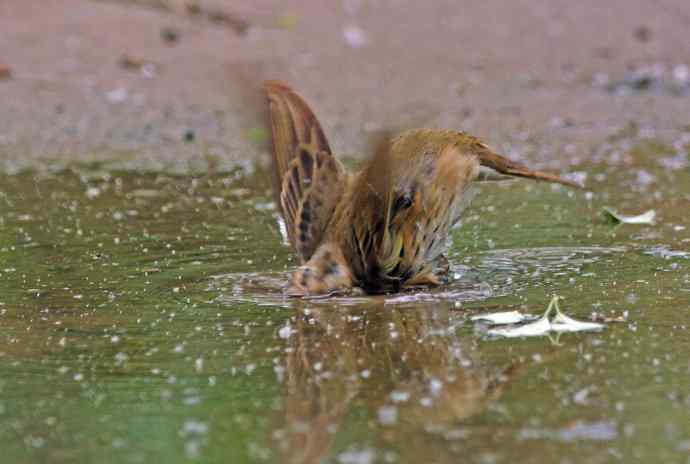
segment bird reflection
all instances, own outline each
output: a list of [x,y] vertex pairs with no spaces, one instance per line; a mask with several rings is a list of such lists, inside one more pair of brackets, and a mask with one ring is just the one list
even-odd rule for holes
[[463,314],[451,310],[452,303],[422,303],[391,305],[377,299],[364,304],[350,305],[302,303],[291,322],[291,334],[287,341],[284,378],[286,389],[280,422],[286,421],[274,434],[284,462],[297,463],[320,463],[333,447],[338,433],[360,434],[378,425],[385,431],[377,439],[396,441],[398,447],[405,447],[407,434],[433,429],[451,429],[463,421],[484,411],[524,369],[521,363],[495,367],[482,365],[475,337],[460,338],[457,328],[464,322]]

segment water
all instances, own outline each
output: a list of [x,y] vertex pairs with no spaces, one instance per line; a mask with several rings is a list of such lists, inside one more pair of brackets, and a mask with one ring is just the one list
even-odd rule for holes
[[[281,289],[293,264],[290,250],[282,245],[264,171],[191,177],[111,171],[99,166],[77,166],[60,172],[40,171],[0,177],[0,442],[5,462],[104,462],[331,462],[335,463],[414,462],[690,462],[690,253],[690,175],[687,168],[660,164],[651,145],[637,147],[645,156],[624,169],[614,163],[587,164],[593,196],[523,181],[483,185],[461,228],[455,232],[451,258],[454,281],[442,288],[374,298],[359,295],[312,301],[283,299]],[[586,320],[593,316],[612,319],[605,332],[519,340],[492,340],[468,317],[482,312],[520,310],[540,314],[554,293],[564,296],[567,314]],[[600,216],[604,204],[633,213],[656,208],[660,219],[656,226],[609,226]]]

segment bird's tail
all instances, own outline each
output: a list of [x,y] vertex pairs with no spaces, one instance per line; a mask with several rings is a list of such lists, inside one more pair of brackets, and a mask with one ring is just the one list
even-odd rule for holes
[[502,156],[488,149],[478,151],[479,160],[481,165],[492,169],[502,174],[533,179],[541,181],[556,183],[580,189],[583,189],[582,185],[574,181],[561,177],[557,175],[539,171],[535,171],[530,169],[524,165],[513,161]]

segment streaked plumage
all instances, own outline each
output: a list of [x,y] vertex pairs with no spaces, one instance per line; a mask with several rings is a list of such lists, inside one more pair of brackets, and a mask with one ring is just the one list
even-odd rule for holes
[[554,182],[577,187],[575,183],[551,174],[530,170],[493,152],[478,139],[462,132],[444,130],[422,129],[406,131],[382,145],[358,174],[349,174],[334,156],[318,121],[306,103],[287,85],[273,80],[264,84],[269,102],[274,151],[274,189],[287,229],[289,241],[297,251],[301,264],[293,275],[288,294],[298,296],[327,294],[357,286],[371,293],[396,291],[405,286],[441,284],[447,264],[444,256],[451,227],[456,224],[467,201],[468,187],[477,177],[482,165],[504,174]]

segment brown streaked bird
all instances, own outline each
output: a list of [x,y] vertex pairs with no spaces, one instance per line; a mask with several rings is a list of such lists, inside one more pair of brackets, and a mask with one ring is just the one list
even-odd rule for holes
[[293,274],[287,294],[291,296],[326,295],[358,286],[369,293],[397,292],[404,287],[441,284],[449,267],[443,253],[448,249],[449,230],[456,224],[467,201],[468,186],[478,177],[481,165],[499,173],[579,187],[576,183],[552,174],[532,170],[493,152],[477,138],[458,131],[427,129],[409,130],[384,143],[358,173],[350,174],[334,156],[318,120],[303,99],[288,86],[278,81],[269,81],[263,84],[268,97],[273,140],[274,166],[274,190],[286,226],[288,238],[298,255],[301,265]]

